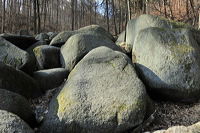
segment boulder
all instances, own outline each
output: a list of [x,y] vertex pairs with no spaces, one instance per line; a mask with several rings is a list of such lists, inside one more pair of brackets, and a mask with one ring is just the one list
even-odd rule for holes
[[46,33],[41,33],[35,36],[36,41],[37,40],[44,40],[42,41],[46,40],[49,40],[49,35]]
[[110,48],[116,50],[120,51],[121,50],[117,45],[116,47],[115,43],[108,38],[104,36],[87,34],[77,34],[69,38],[67,42],[61,47],[61,61],[62,67],[68,69],[66,70],[71,71],[76,64],[90,51],[95,48],[99,47],[100,46],[105,46]]
[[36,124],[33,122],[36,122],[34,114],[30,105],[26,99],[20,95],[16,93],[6,90],[2,89],[1,89],[0,90],[0,110],[5,110],[12,113],[17,115],[18,116],[26,122],[31,125],[32,125]]
[[132,49],[134,42],[135,38],[139,32],[140,30],[150,27],[155,27],[166,28],[170,28],[170,27],[166,21],[166,20],[163,19],[157,16],[146,14],[142,15],[140,15],[140,16],[130,20],[131,21],[128,21],[126,29],[126,42]]
[[55,69],[41,70],[37,71],[33,73],[33,77],[39,84],[42,91],[43,92],[47,91],[46,90],[55,88],[61,85],[64,81],[64,79],[66,79],[69,73],[66,69],[62,68],[53,68]]
[[197,101],[200,97],[199,98],[200,92],[200,81],[199,83],[200,75],[200,56],[199,58],[200,49],[195,39],[193,38],[192,33],[189,29],[169,29],[157,28],[148,28],[140,31],[134,42],[133,50],[132,55],[132,59],[139,73],[141,78],[147,87],[149,92],[153,94],[154,98],[161,98],[167,100],[171,100],[181,102],[192,102]]
[[1,61],[12,66],[14,68],[24,71],[26,73],[31,74],[34,70],[35,72],[36,66],[34,60],[28,53],[22,50],[11,43],[7,41],[1,37],[0,38],[0,61]]
[[49,110],[41,126],[41,131],[53,133],[54,132],[68,132],[72,133],[89,132],[100,133],[123,132],[132,128],[142,123],[145,116],[147,112],[147,95],[145,87],[138,77],[129,57],[122,53],[111,49],[106,47],[99,47],[89,52],[75,67],[68,77],[68,79],[61,89],[61,91],[57,93],[51,101]]
[[35,53],[36,61],[37,65],[39,70],[46,69],[54,68],[58,68],[61,67],[60,62],[60,48],[58,48],[53,46],[45,45],[41,45],[43,46],[38,46],[33,49],[34,55]]
[[33,49],[37,47],[38,46],[46,45],[47,44],[43,41],[41,40],[33,44],[29,47],[26,49],[26,52],[30,54],[31,56],[35,58],[35,53],[34,55]]
[[32,36],[24,36],[9,34],[2,34],[0,37],[4,38],[5,39],[13,44],[23,50],[25,50],[30,46],[38,41],[39,40],[37,40]]
[[0,132],[3,133],[34,133],[34,131],[30,128],[28,124],[24,122],[21,118],[14,114],[4,110],[0,110]]
[[115,43],[118,45],[121,43],[126,41],[126,31],[125,30],[122,32],[121,33],[117,39]]
[[20,30],[19,33],[20,36],[31,36],[29,32],[27,31],[29,30]]
[[17,70],[10,66],[5,64],[2,62],[0,62],[0,88],[6,89],[19,94],[23,96],[28,99],[31,98],[35,98],[41,95],[40,89],[39,86],[35,80],[25,73],[19,70]]
[[199,133],[200,131],[200,122],[198,122],[190,126],[175,126],[171,127],[166,130],[159,130],[152,132],[144,132],[147,133]]
[[47,35],[49,36],[49,40],[51,40],[58,34],[53,32],[48,32]]
[[76,34],[85,34],[100,35],[105,36],[114,41],[115,40],[112,35],[103,28],[97,25],[89,25],[91,26],[87,26],[82,28],[78,30],[72,31],[64,31],[60,33],[55,37],[54,37],[50,43],[50,45],[60,47],[65,44],[66,41],[72,36]]

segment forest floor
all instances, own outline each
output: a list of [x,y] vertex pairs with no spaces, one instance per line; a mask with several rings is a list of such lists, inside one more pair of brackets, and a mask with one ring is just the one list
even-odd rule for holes
[[[148,126],[144,129],[144,133],[146,131],[152,131],[164,129],[168,129],[170,127],[174,126],[178,126],[182,125],[183,126],[189,126],[195,124],[195,123],[200,121],[200,101],[196,103],[192,104],[177,103],[169,102],[165,102],[155,101],[155,105],[157,110],[157,114],[155,120]],[[52,97],[57,91],[57,89],[47,90],[46,92],[43,96],[34,100],[30,101],[33,109],[35,110],[36,118],[36,119],[38,122],[39,123],[43,120],[44,116],[48,111],[48,106],[50,101]],[[39,133],[39,129],[38,128],[34,128],[35,132]]]
[[189,126],[194,124],[200,121],[200,101],[196,103],[192,104],[177,103],[169,102],[165,102],[155,101],[155,103],[157,110],[157,115],[155,119],[149,126],[145,128],[145,131],[152,131],[164,129],[164,130],[170,128],[168,127],[177,126]]

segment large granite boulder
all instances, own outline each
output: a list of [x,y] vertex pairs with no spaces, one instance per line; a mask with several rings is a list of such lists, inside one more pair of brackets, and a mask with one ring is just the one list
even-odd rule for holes
[[111,49],[106,47],[100,47],[91,51],[78,63],[70,74],[67,81],[63,86],[60,92],[57,93],[51,101],[49,110],[41,126],[41,131],[50,133],[57,132],[62,133],[67,132],[74,133],[87,132],[100,133],[123,132],[132,128],[142,123],[147,112],[147,95],[145,87],[138,77],[129,57],[122,53]]
[[99,47],[100,46],[105,46],[110,48],[116,50],[120,51],[121,50],[117,45],[116,47],[115,43],[108,38],[104,36],[99,35],[83,34],[77,34],[68,39],[68,40],[61,48],[61,61],[62,67],[68,69],[66,70],[71,71],[76,64],[90,51],[95,48]]
[[200,56],[199,58],[200,49],[195,39],[193,38],[192,33],[189,29],[174,29],[152,28],[148,28],[139,32],[138,36],[136,38],[134,43],[132,55],[132,59],[135,64],[138,71],[143,81],[146,85],[150,93],[152,93],[155,97],[159,97],[167,100],[171,100],[185,102],[190,102],[197,101],[200,97],[200,81],[199,83],[200,75]]
[[31,36],[28,30],[25,30],[23,29],[19,31],[19,35],[22,36]]
[[39,86],[35,80],[25,73],[19,70],[17,70],[10,66],[5,64],[2,62],[0,62],[0,88],[12,91],[13,92],[17,93],[23,96],[28,99],[31,98],[35,98],[42,94],[41,93]]
[[50,43],[50,45],[60,47],[65,44],[66,41],[72,36],[76,34],[87,34],[100,35],[105,36],[114,41],[115,40],[112,35],[108,32],[102,27],[97,25],[89,25],[91,26],[87,26],[82,28],[78,30],[72,31],[64,31],[60,33],[55,37],[54,37]]
[[117,39],[115,43],[118,45],[121,43],[126,41],[126,31],[125,30],[122,32],[121,33]]
[[18,47],[23,50],[25,50],[30,46],[38,41],[39,40],[37,40],[32,36],[23,36],[11,34],[4,34],[0,35],[0,36],[10,42]]
[[24,122],[21,118],[14,114],[4,110],[0,110],[0,132],[3,133],[34,133],[34,132],[27,123]]
[[33,49],[34,55],[35,53],[36,61],[39,71],[40,70],[46,69],[57,68],[61,67],[60,60],[60,48],[54,47],[55,46],[44,45],[40,45],[42,46],[38,46]]
[[34,60],[27,52],[22,50],[11,43],[7,41],[1,37],[0,38],[0,61],[1,61],[12,66],[14,68],[24,71],[26,73],[31,74],[34,70],[35,72],[36,66]]
[[126,31],[126,42],[132,49],[132,47],[134,43],[135,38],[139,32],[140,30],[150,27],[155,27],[166,28],[170,28],[169,24],[163,19],[157,16],[146,14],[142,15],[140,15],[140,16],[130,20],[127,24]]
[[53,68],[55,69],[41,70],[37,71],[33,73],[33,77],[39,84],[42,91],[43,92],[47,91],[46,90],[55,88],[61,85],[68,76],[69,72],[66,69],[62,68]]
[[35,125],[35,121],[36,122],[34,114],[30,105],[26,99],[20,95],[16,93],[3,89],[0,89],[0,110],[5,110],[12,113],[17,115],[18,116],[30,125]]

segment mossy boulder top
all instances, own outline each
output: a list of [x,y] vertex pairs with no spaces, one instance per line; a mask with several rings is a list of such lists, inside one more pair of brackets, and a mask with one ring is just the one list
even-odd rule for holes
[[146,28],[148,29],[141,30],[136,38],[133,48],[132,57],[133,62],[136,64],[136,67],[144,83],[148,86],[147,88],[151,90],[157,97],[160,96],[169,100],[189,102],[196,101],[199,99],[200,91],[200,81],[199,83],[200,75],[200,56],[199,58],[200,49],[196,41],[193,37],[192,32],[188,29],[175,29],[153,28]]
[[52,100],[50,104],[50,108],[48,113],[45,118],[41,130],[44,132],[70,132],[74,133],[87,132],[103,133],[118,132],[122,132],[132,128],[142,123],[145,116],[147,112],[147,96],[145,87],[137,76],[134,68],[129,57],[122,53],[103,46],[92,50],[77,64],[70,74],[67,81],[63,86],[61,90]]
[[105,36],[114,41],[114,40],[113,36],[102,27],[97,25],[89,25],[91,26],[87,26],[82,28],[78,30],[70,31],[65,31],[61,32],[56,36],[54,37],[50,43],[50,45],[60,47],[72,36],[76,34],[87,34],[100,35]]

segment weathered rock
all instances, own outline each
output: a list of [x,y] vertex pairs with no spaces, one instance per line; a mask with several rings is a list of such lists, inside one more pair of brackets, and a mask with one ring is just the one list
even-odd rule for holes
[[39,84],[43,92],[47,91],[46,90],[55,88],[61,85],[64,81],[64,79],[66,79],[69,73],[66,69],[62,68],[53,68],[55,69],[42,70],[34,72],[33,77],[36,81],[38,81]]
[[127,24],[126,31],[126,42],[132,49],[134,42],[135,38],[139,32],[140,30],[150,27],[155,27],[166,28],[170,28],[170,27],[166,21],[166,20],[163,19],[157,16],[150,15],[148,14],[143,14],[145,15],[140,15],[140,16],[130,20]]
[[200,75],[200,56],[199,58],[200,49],[192,35],[189,29],[172,29],[152,28],[148,28],[139,32],[134,44],[133,49],[132,58],[141,77],[143,81],[151,93],[156,97],[160,97],[164,99],[185,102],[193,102],[199,99],[200,91],[200,81],[199,83]]
[[36,68],[35,62],[34,61],[32,57],[26,52],[17,47],[11,43],[0,37],[0,61],[1,61],[12,66],[14,68],[24,71],[26,73],[31,74]]
[[91,51],[78,63],[70,74],[67,81],[63,86],[62,90],[55,95],[50,104],[49,112],[47,114],[42,124],[41,129],[44,132],[68,132],[73,133],[88,132],[99,133],[122,132],[132,128],[142,123],[146,113],[147,107],[146,109],[147,96],[145,88],[143,84],[137,76],[134,68],[132,64],[130,59],[124,54],[120,52],[112,50],[106,47],[100,47]]
[[30,105],[26,99],[20,95],[16,93],[6,90],[2,89],[1,89],[0,90],[0,110],[5,110],[14,114],[15,114],[21,118],[29,124],[32,125],[36,124],[33,122],[36,122],[34,115],[34,114]]
[[38,68],[40,70],[44,69],[57,68],[61,67],[60,60],[60,48],[59,48],[52,46],[47,45],[43,45],[41,46],[35,47],[33,50],[33,51],[35,55]]
[[0,62],[0,88],[6,89],[19,94],[23,96],[28,99],[30,98],[34,98],[38,97],[41,93],[38,85],[35,80],[28,75],[21,71],[17,70],[10,66],[5,64],[2,62]]
[[37,42],[32,45],[28,48],[27,47],[26,52],[30,54],[31,56],[35,58],[35,53],[34,55],[33,49],[37,47],[38,46],[46,45],[47,44],[43,41],[41,40]]
[[36,41],[37,40],[44,40],[42,41],[46,40],[49,40],[49,37],[47,33],[41,33],[35,36]]
[[23,50],[25,50],[30,46],[38,41],[38,39],[37,41],[34,37],[30,36],[24,36],[9,34],[4,34],[0,36],[5,39],[18,47]]
[[29,32],[27,31],[29,30],[20,30],[19,33],[20,36],[31,36]]
[[72,36],[63,46],[61,49],[61,61],[62,67],[68,69],[66,70],[71,71],[76,64],[90,51],[95,48],[99,47],[100,46],[105,46],[110,48],[116,50],[120,51],[121,50],[117,45],[116,47],[115,43],[108,38],[104,36],[97,35],[83,34],[79,34]]
[[3,133],[34,133],[34,131],[30,128],[28,124],[26,123],[20,118],[16,115],[4,110],[0,110],[0,132]]
[[152,132],[144,132],[147,133],[199,133],[200,131],[200,122],[197,123],[190,126],[176,126],[169,128],[166,130],[159,130]]
[[126,31],[125,31],[121,32],[121,33],[117,39],[115,43],[118,45],[121,43],[126,41]]
[[65,31],[60,33],[55,37],[53,39],[50,43],[50,45],[60,47],[65,44],[66,41],[72,36],[76,34],[85,34],[100,35],[105,36],[114,41],[115,40],[112,35],[103,28],[97,25],[89,25],[91,26],[87,26],[82,28],[78,30],[72,31]]
[[49,36],[49,40],[51,40],[58,34],[53,32],[48,32],[47,35]]

